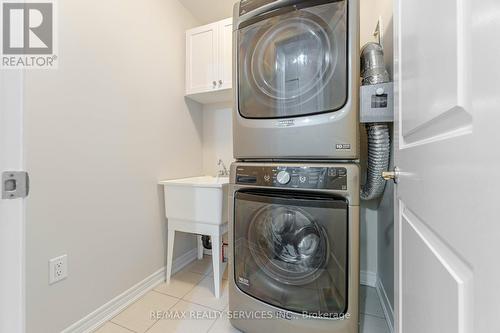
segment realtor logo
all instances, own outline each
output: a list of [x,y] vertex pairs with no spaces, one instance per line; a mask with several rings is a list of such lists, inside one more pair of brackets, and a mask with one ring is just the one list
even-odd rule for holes
[[2,63],[2,68],[55,68],[57,57],[54,53],[55,51],[55,32],[54,2],[41,0],[36,2],[15,2],[2,0]]

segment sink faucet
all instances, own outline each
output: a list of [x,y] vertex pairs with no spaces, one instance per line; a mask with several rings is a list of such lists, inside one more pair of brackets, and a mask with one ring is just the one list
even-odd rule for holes
[[224,163],[222,159],[219,159],[217,165],[219,167],[218,174],[219,177],[227,177],[229,176],[229,172]]

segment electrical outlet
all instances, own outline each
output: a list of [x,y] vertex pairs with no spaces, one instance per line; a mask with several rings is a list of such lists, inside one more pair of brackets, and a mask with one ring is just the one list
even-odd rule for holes
[[51,259],[49,262],[49,284],[53,284],[67,278],[68,274],[67,263],[67,255],[64,255],[59,257]]

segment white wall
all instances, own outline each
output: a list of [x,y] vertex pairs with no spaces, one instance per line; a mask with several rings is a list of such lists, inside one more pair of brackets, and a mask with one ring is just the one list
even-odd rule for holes
[[360,33],[361,47],[368,42],[378,42],[377,38],[372,35],[376,27],[378,19],[381,18],[383,35],[382,44],[384,48],[384,54],[391,78],[393,72],[392,68],[393,60],[393,0],[361,0],[360,17]]
[[[96,309],[162,267],[165,263],[166,223],[164,216],[162,190],[156,183],[161,179],[198,175],[202,173],[202,109],[195,104],[187,106],[184,97],[185,30],[199,24],[176,0],[133,1],[129,0],[68,0],[59,2],[59,69],[50,71],[27,71],[25,86],[25,134],[27,167],[31,175],[32,191],[28,201],[26,241],[27,333],[58,332]],[[48,260],[63,254],[68,254],[69,278],[52,286],[48,286]],[[195,246],[192,237],[176,242],[176,253],[180,254]]]
[[233,16],[233,6],[235,2],[240,0],[215,0],[211,1],[203,0],[179,0],[202,24],[206,24],[218,21]]
[[217,164],[218,159],[222,159],[228,169],[233,160],[232,120],[233,105],[232,102],[207,105],[203,106],[203,170],[205,175],[216,175],[218,170]]

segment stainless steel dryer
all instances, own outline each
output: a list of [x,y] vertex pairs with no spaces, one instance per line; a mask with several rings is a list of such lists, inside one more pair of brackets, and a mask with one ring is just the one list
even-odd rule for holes
[[235,76],[234,155],[237,160],[262,159],[297,159],[301,160],[322,159],[358,159],[359,123],[358,99],[359,73],[358,0],[243,0],[235,5],[234,20],[234,71]]
[[229,307],[232,325],[246,333],[272,332],[277,333],[358,333],[359,257],[359,170],[356,164],[291,164],[235,163],[231,169],[229,241],[230,246],[229,267]]

